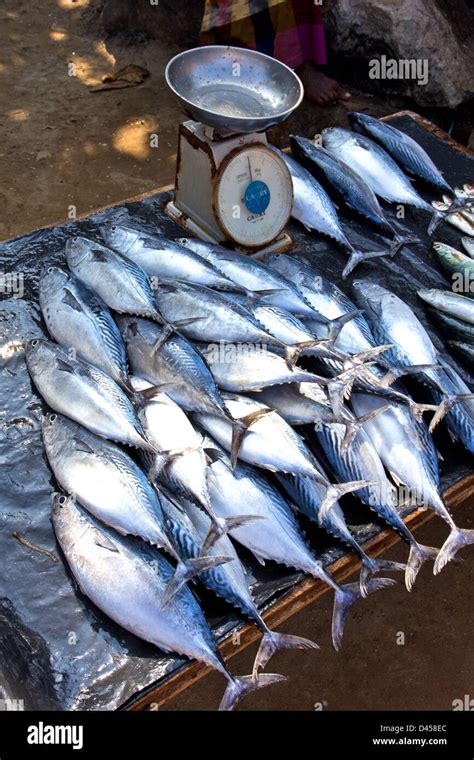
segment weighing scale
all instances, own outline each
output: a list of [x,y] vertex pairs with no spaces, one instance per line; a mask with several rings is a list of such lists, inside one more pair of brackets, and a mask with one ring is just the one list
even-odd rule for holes
[[287,118],[303,98],[303,86],[292,70],[278,61],[255,51],[223,46],[209,46],[186,51],[176,56],[168,63],[165,79],[186,112],[193,118],[180,125],[174,198],[166,206],[167,213],[188,231],[202,239],[261,255],[266,252],[288,250],[293,243],[284,230],[291,214],[293,195],[291,176],[282,157],[268,145],[265,130]]

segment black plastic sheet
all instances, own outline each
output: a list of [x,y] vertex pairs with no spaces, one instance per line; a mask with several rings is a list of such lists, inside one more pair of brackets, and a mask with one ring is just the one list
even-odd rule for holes
[[[125,207],[145,225],[174,238],[183,233],[162,211],[169,194],[163,194],[139,202],[126,204],[62,226],[40,230],[0,245],[0,266],[3,287],[0,308],[0,474],[2,486],[0,500],[0,698],[22,699],[26,709],[114,709],[186,664],[185,659],[165,654],[126,632],[106,618],[78,590],[57,545],[50,521],[50,497],[56,486],[46,461],[41,439],[40,422],[44,408],[29,379],[24,360],[23,346],[28,339],[47,334],[38,306],[38,277],[43,265],[65,265],[64,242],[73,233],[99,238],[97,224]],[[398,293],[414,307],[440,349],[445,350],[416,295],[416,288],[450,286],[434,260],[426,230],[428,215],[408,208],[405,221],[396,220],[399,227],[418,234],[422,241],[407,252],[400,252],[395,260],[378,259],[359,268],[353,276],[369,276]],[[450,182],[460,184],[474,180],[474,160],[454,150],[406,116],[396,123],[421,142],[429,151]],[[350,292],[350,280],[342,284],[340,276],[345,255],[318,235],[311,235],[293,223],[290,227],[297,249],[315,263],[320,272]],[[262,569],[245,550],[241,555],[249,571],[258,605],[264,609],[302,576],[271,564]],[[242,619],[234,609],[205,591],[197,591],[216,636],[222,637],[242,624]],[[458,445],[451,445],[444,433],[438,433],[437,442],[445,458],[442,466],[444,487],[451,484],[470,471],[469,457]],[[379,522],[367,522],[370,513],[349,496],[344,502],[349,522],[354,525],[361,542],[382,529]],[[368,225],[340,212],[351,240],[369,251],[385,241]],[[344,549],[331,543],[312,525],[301,522],[313,547],[328,564],[343,554]],[[459,233],[444,224],[437,237],[459,247]],[[12,533],[54,553],[59,561],[26,547]],[[453,359],[453,365],[469,380],[465,369]]]

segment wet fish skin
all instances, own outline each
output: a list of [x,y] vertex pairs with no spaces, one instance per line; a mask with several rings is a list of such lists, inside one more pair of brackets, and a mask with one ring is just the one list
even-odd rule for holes
[[[308,649],[319,647],[314,642],[300,637],[277,633],[269,629],[259,612],[252,595],[244,568],[234,547],[228,536],[224,534],[216,543],[210,553],[221,554],[231,558],[230,562],[209,569],[199,575],[200,582],[218,596],[224,599],[235,607],[251,620],[262,633],[263,637],[256,658],[253,670],[254,675],[267,664],[272,655],[278,650],[292,648]],[[205,537],[209,533],[210,519],[190,502],[180,502],[178,506],[165,498],[163,507],[174,525],[173,537],[183,556],[187,558],[195,558],[199,556],[199,550]]]
[[432,309],[427,309],[428,313],[435,323],[440,326],[446,337],[450,338],[454,338],[458,340],[469,342],[474,342],[474,327],[468,323],[458,319],[438,310]]
[[154,451],[153,446],[148,442],[137,418],[132,403],[117,384],[103,371],[81,360],[71,358],[62,348],[46,340],[35,339],[27,345],[25,354],[27,367],[34,384],[42,397],[53,410],[81,424],[95,434],[139,448]]
[[474,236],[474,224],[462,213],[458,210],[452,211],[450,209],[450,204],[447,204],[441,201],[432,201],[431,206],[441,215],[446,218],[446,221],[454,227],[462,232],[466,235],[471,237]]
[[66,258],[70,270],[105,302],[108,307],[119,313],[130,314],[148,317],[162,323],[162,319],[157,309],[153,293],[148,276],[141,267],[121,254],[96,242],[83,237],[75,236],[66,241]]
[[[342,160],[350,165],[353,170],[360,175],[371,188],[376,195],[391,203],[404,203],[428,212],[433,216],[433,208],[416,191],[410,181],[389,154],[375,142],[364,135],[340,128],[329,128],[322,131],[323,145]],[[445,212],[436,211],[428,231],[432,232],[437,222],[444,218]]]
[[453,275],[459,273],[467,277],[470,284],[474,279],[474,262],[470,257],[443,243],[437,242],[433,242],[433,248],[442,267],[449,273]]
[[71,500],[58,495],[53,502],[52,518],[55,533],[70,568],[81,590],[101,611],[124,629],[155,645],[164,652],[175,652],[203,662],[222,673],[229,682],[219,709],[233,709],[238,700],[251,691],[281,680],[282,676],[270,674],[259,676],[258,680],[248,677],[234,677],[228,670],[197,600],[186,586],[165,607],[161,604],[174,570],[166,559],[156,551],[131,543],[98,523]]
[[290,425],[296,426],[320,422],[331,422],[336,420],[328,399],[323,389],[317,385],[302,383],[296,384],[288,383],[275,386],[269,386],[256,393],[250,393],[250,398],[262,403],[273,409]]
[[410,136],[395,127],[366,114],[354,112],[350,112],[347,117],[353,129],[365,135],[379,143],[386,152],[405,170],[428,183],[454,196],[454,191],[425,150]]
[[416,239],[401,236],[386,217],[373,190],[350,166],[324,148],[303,137],[290,136],[290,143],[293,155],[316,179],[332,189],[338,200],[341,200],[365,219],[370,221],[382,231],[391,234],[394,238],[391,248],[393,254],[402,246],[415,241]]
[[[354,602],[363,597],[358,584],[339,586],[325,570],[306,544],[293,512],[278,490],[261,474],[252,468],[239,462],[234,469],[222,457],[217,456],[209,467],[208,480],[212,503],[217,514],[227,518],[242,509],[242,505],[251,503],[255,513],[264,518],[265,529],[256,524],[241,527],[230,533],[236,540],[252,552],[263,565],[266,560],[272,560],[289,567],[294,567],[328,583],[335,592],[332,632],[333,644],[337,650],[340,646],[347,612]],[[391,584],[391,580],[381,579],[367,583],[367,593]]]
[[106,244],[136,263],[150,276],[166,279],[178,279],[219,289],[232,289],[233,283],[212,265],[182,245],[177,241],[143,232],[125,224],[118,225],[112,221],[100,225],[100,231]]
[[144,473],[122,448],[91,433],[80,425],[61,415],[48,414],[42,422],[42,434],[47,458],[56,479],[60,486],[94,516],[123,535],[129,534],[139,536],[153,545],[164,548],[172,555],[176,553],[168,537],[160,501],[157,494],[148,482]]
[[470,344],[466,342],[454,341],[448,341],[449,347],[453,350],[456,355],[460,357],[463,363],[472,370],[474,370],[474,344]]
[[467,236],[461,238],[461,241],[464,248],[466,252],[471,259],[474,259],[474,241],[471,237]]
[[298,367],[289,369],[284,359],[266,348],[253,345],[233,344],[227,343],[222,345],[212,344],[200,347],[200,351],[209,366],[219,388],[224,391],[236,393],[254,391],[271,386],[291,382],[324,383],[324,379]]
[[138,317],[119,317],[117,321],[124,339],[132,372],[155,386],[162,385],[168,395],[186,411],[207,412],[215,412],[227,416],[227,411],[212,374],[199,351],[187,340],[174,332],[170,333],[155,323]]
[[380,251],[362,252],[355,249],[348,239],[341,225],[336,209],[329,196],[314,176],[289,155],[273,148],[285,162],[290,172],[292,178],[294,197],[292,216],[300,222],[307,230],[314,230],[333,239],[343,248],[350,258],[343,271],[344,278],[360,263],[371,258],[385,255],[389,251]]
[[[392,344],[392,348],[387,351],[387,356],[395,368],[405,368],[415,365],[435,365],[434,369],[427,369],[416,375],[427,384],[436,403],[453,400],[458,396],[465,396],[471,392],[461,377],[449,365],[445,365],[435,348],[427,332],[408,305],[394,294],[375,283],[367,281],[354,281],[353,286],[357,301],[363,306],[370,321],[376,337]],[[474,451],[474,400],[464,399],[456,404],[445,414],[446,422],[452,435],[460,440],[469,451]]]
[[74,349],[78,357],[85,360],[107,373],[125,390],[130,390],[125,349],[120,333],[105,303],[92,291],[73,275],[57,267],[48,267],[41,275],[39,289],[39,298],[42,314],[51,335],[57,343],[67,349]]
[[209,262],[224,273],[226,277],[234,282],[236,287],[241,289],[250,297],[254,292],[258,295],[259,303],[273,305],[297,315],[318,317],[317,314],[298,291],[292,283],[278,273],[270,270],[261,262],[248,255],[233,251],[217,244],[208,243],[195,238],[180,238],[178,242]]
[[458,319],[465,321],[474,326],[474,300],[453,291],[444,290],[434,289],[423,289],[418,291],[418,296],[431,306]]

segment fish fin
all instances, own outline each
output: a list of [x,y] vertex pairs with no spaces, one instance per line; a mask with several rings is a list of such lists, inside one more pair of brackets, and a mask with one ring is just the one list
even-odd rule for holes
[[91,250],[91,257],[96,261],[103,262],[107,263],[106,262],[109,260],[107,256],[102,250],[98,249],[95,249]]
[[228,518],[213,516],[211,525],[207,534],[202,544],[200,551],[200,556],[204,556],[214,545],[221,537],[251,522],[266,519],[262,516],[249,514],[227,517]]
[[154,452],[155,454],[154,461],[148,473],[148,481],[151,483],[155,481],[163,470],[170,465],[173,460],[198,449],[200,447],[193,447],[189,448],[166,452]]
[[396,486],[398,487],[408,485],[402,480],[401,480],[397,474],[391,470],[389,470],[390,475]]
[[55,361],[56,366],[59,371],[67,372],[72,374],[76,373],[74,369],[70,364],[58,357],[57,358],[56,356]]
[[409,407],[411,412],[417,421],[421,423],[423,420],[423,416],[424,412],[428,411],[432,411],[437,412],[438,406],[430,404],[423,404],[415,401],[408,396],[407,396]]
[[380,251],[374,251],[364,252],[355,250],[351,250],[349,260],[343,270],[342,275],[344,280],[356,267],[359,264],[374,258],[385,256],[390,253],[390,249]]
[[81,438],[78,436],[73,436],[74,445],[75,445],[75,450],[85,452],[83,453],[93,454],[95,453],[93,449]]
[[239,701],[248,694],[254,691],[272,684],[286,680],[285,676],[277,674],[260,674],[256,680],[251,676],[234,677],[230,679],[218,709],[221,711],[229,711],[233,710]]
[[474,399],[474,394],[469,393],[467,394],[458,394],[449,396],[442,400],[437,409],[437,410],[430,423],[429,432],[432,433],[436,427],[446,414],[448,414],[455,405],[465,400]]
[[192,317],[180,320],[174,322],[173,327],[177,330],[183,327],[186,327],[200,321],[207,319],[207,316],[195,316],[197,317]]
[[357,309],[348,313],[343,314],[338,317],[333,319],[329,321],[328,334],[328,339],[333,342],[335,342],[345,324],[346,324],[359,315],[363,314],[362,310]]
[[380,386],[385,387],[389,387],[397,380],[405,376],[431,370],[439,369],[439,366],[435,364],[421,364],[417,365],[410,365],[402,367],[396,367],[389,369],[385,375],[380,381]]
[[341,447],[341,454],[345,455],[349,447],[359,432],[365,424],[380,414],[384,413],[390,409],[390,405],[384,405],[360,417],[353,421],[344,421],[346,428],[346,432],[345,432]]
[[276,295],[280,293],[285,292],[285,288],[274,288],[276,289],[256,290],[246,290],[245,292],[249,299],[254,300],[259,300],[264,301],[266,297]]
[[70,288],[65,287],[62,299],[60,300],[67,305],[75,311],[80,313],[84,311],[82,306],[76,297],[69,289]]
[[[363,598],[359,583],[349,583],[336,588],[333,612],[332,629],[332,637],[334,648],[338,651],[341,645],[344,628],[348,615],[350,609],[355,602]],[[395,584],[394,579],[382,578],[377,579],[373,579],[366,584],[366,595],[381,589]]]
[[256,657],[253,668],[253,678],[257,680],[258,674],[258,670],[265,667],[271,658],[278,650],[289,649],[319,649],[319,645],[308,639],[297,636],[280,633],[268,630],[263,635]]
[[161,608],[164,609],[182,588],[187,583],[202,573],[228,562],[232,561],[232,557],[214,555],[216,556],[201,556],[197,558],[192,558],[180,561],[177,566],[174,573],[165,590],[161,602]]
[[265,558],[264,558],[253,551],[252,552],[252,553],[254,557],[261,566],[264,567],[266,566],[266,562]]
[[172,334],[176,328],[170,324],[165,324],[163,330],[161,334],[154,344],[151,351],[151,357],[154,357],[161,349],[168,339]]
[[391,257],[395,256],[398,251],[403,247],[412,244],[421,242],[421,239],[418,237],[403,236],[396,233],[390,245],[389,254]]
[[351,355],[348,360],[352,363],[362,363],[368,360],[372,359],[390,349],[393,347],[393,344],[385,344],[378,346],[376,346],[366,351]]
[[358,376],[363,376],[369,364],[363,365],[356,365],[338,374],[335,378],[322,379],[322,382],[326,385],[329,399],[336,421],[339,421],[344,424],[347,422],[342,417],[342,410],[344,401],[350,397],[353,385]]
[[344,495],[375,484],[376,481],[364,480],[335,484],[329,484],[327,487],[319,507],[318,514],[318,521],[321,526],[328,516],[330,511],[337,503],[339,499]]
[[457,552],[463,547],[474,543],[474,530],[461,528],[453,526],[449,535],[439,552],[434,565],[434,573],[435,575],[439,573],[449,561],[453,560]]
[[308,350],[316,347],[329,341],[322,339],[306,341],[287,346],[284,348],[285,360],[288,367],[291,371],[299,358],[301,353],[303,353]]
[[366,555],[361,559],[362,565],[359,581],[362,596],[365,598],[368,594],[368,585],[373,575],[378,572],[393,572],[400,571],[402,572],[406,570],[406,565],[398,562],[373,558]]
[[431,560],[436,560],[438,556],[439,550],[433,547],[422,545],[415,541],[414,541],[411,546],[405,572],[405,584],[408,591],[411,591],[419,571],[425,562]]
[[244,436],[252,426],[261,418],[267,414],[271,413],[273,410],[269,408],[259,409],[238,419],[231,418],[232,426],[231,459],[232,468],[235,467]]
[[99,535],[97,531],[96,537],[94,541],[95,545],[114,553],[119,553],[119,549],[117,547],[113,542],[109,540],[105,534]]

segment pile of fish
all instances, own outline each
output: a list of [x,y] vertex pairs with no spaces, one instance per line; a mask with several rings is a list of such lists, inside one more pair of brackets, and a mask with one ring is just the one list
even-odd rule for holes
[[[130,632],[164,650],[197,659],[221,672],[228,682],[220,709],[232,709],[245,694],[283,679],[283,675],[260,673],[277,649],[318,647],[313,641],[269,630],[256,605],[238,546],[247,548],[263,565],[268,560],[323,580],[334,592],[332,643],[339,649],[348,613],[355,602],[394,583],[392,578],[374,577],[378,572],[404,571],[407,590],[411,590],[423,563],[432,560],[437,574],[461,547],[474,542],[474,532],[458,527],[443,502],[433,429],[440,423],[470,452],[474,451],[474,398],[464,380],[443,360],[417,316],[398,296],[367,280],[353,282],[353,300],[297,254],[268,253],[260,261],[227,248],[190,238],[170,240],[143,229],[130,215],[100,225],[103,242],[76,236],[67,240],[64,268],[50,266],[41,273],[39,292],[41,311],[51,339],[37,338],[26,347],[26,361],[33,383],[49,409],[42,422],[44,449],[60,490],[53,498],[52,521],[60,547],[80,590],[106,615]],[[199,583],[240,611],[263,635],[251,676],[235,676],[228,670],[199,602],[188,583]],[[335,182],[347,177],[341,193],[362,213],[393,236],[392,251],[407,243],[386,220],[374,192],[389,197],[333,158],[332,145],[357,168],[355,159],[342,151],[366,144],[328,129],[327,150],[316,148],[320,169]],[[340,499],[352,492],[371,521],[371,510],[406,541],[409,549],[406,565],[370,557],[357,542],[346,521]],[[360,581],[339,586],[307,542],[299,514],[348,547],[361,561]],[[449,535],[441,549],[420,545],[401,518],[399,508],[408,501],[435,511],[449,526]],[[368,254],[359,254],[339,231],[337,220],[317,183],[311,186],[323,201],[312,207],[315,214],[326,208],[326,231],[349,252],[352,264]],[[450,318],[474,327],[472,304],[429,293],[433,305]],[[425,207],[400,169],[383,180],[393,184],[392,198]],[[411,374],[422,400],[411,397],[401,378]],[[313,149],[297,137],[294,142],[312,162]],[[448,193],[444,180],[433,170],[432,181]],[[294,177],[304,170],[292,159],[288,159]],[[373,170],[376,175],[381,154],[374,152]],[[317,223],[308,216],[304,223],[311,228]]]
[[[278,151],[286,163],[293,180],[294,200],[292,216],[310,230],[314,230],[336,241],[349,256],[349,260],[343,271],[344,278],[360,263],[379,256],[393,255],[401,248],[420,241],[417,236],[403,235],[387,217],[380,202],[410,206],[431,214],[428,233],[432,234],[444,218],[466,234],[469,241],[474,235],[474,188],[466,183],[462,189],[450,186],[425,150],[411,137],[394,127],[363,113],[349,113],[348,118],[353,129],[325,128],[317,142],[301,137],[292,136],[290,140],[293,157]],[[385,249],[372,251],[360,251],[351,244],[342,228],[337,212],[337,204],[344,205],[382,232],[390,236],[391,240]],[[427,202],[414,187],[412,177],[443,193],[443,201]],[[467,251],[472,250],[472,243],[467,243]]]

